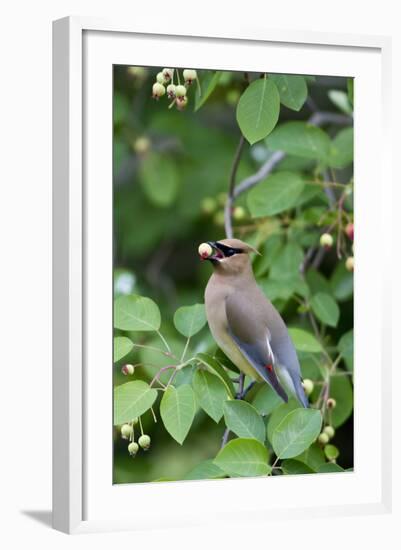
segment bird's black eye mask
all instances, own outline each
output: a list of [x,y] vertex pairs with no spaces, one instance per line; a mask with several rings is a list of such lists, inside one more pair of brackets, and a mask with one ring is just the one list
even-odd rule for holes
[[215,242],[209,241],[208,243],[213,249],[216,253],[208,259],[212,261],[221,259],[245,252],[243,249],[230,247],[223,244],[219,242]]

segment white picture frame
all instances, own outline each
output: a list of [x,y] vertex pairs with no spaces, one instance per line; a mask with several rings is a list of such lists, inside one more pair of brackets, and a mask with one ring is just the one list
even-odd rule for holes
[[[56,529],[69,533],[105,530],[152,528],[156,514],[159,526],[205,525],[209,522],[237,520],[265,522],[267,512],[270,518],[292,518],[390,512],[391,506],[391,435],[387,426],[391,424],[391,363],[387,307],[390,302],[386,272],[390,261],[390,250],[385,250],[381,265],[369,263],[369,250],[381,247],[390,222],[385,214],[385,205],[392,197],[388,139],[391,42],[389,38],[255,29],[194,31],[189,35],[169,27],[169,36],[160,28],[144,28],[139,24],[72,17],[54,22],[53,45],[53,119],[54,123],[53,174],[53,235],[53,524]],[[110,85],[112,64],[199,67],[313,74],[335,74],[355,77],[355,194],[357,225],[355,320],[356,330],[355,381],[355,472],[346,475],[328,474],[282,478],[138,484],[113,487],[111,475],[111,367],[111,297],[111,212],[111,109],[112,89]],[[375,195],[358,192],[360,180],[368,190],[374,179],[381,182]],[[369,468],[362,459],[373,439],[378,445],[369,451]],[[366,307],[366,292],[373,286],[377,292]],[[142,502],[134,514],[130,505],[133,495]],[[261,66],[263,55],[268,51],[276,54]],[[374,230],[369,222],[373,210],[378,224]],[[373,131],[377,142],[373,149],[368,134]],[[95,197],[91,183],[94,177],[98,183]],[[237,497],[251,493],[250,502]],[[266,499],[266,480],[272,498]],[[95,281],[91,274],[95,268],[99,275]],[[358,242],[358,232],[365,238]]]

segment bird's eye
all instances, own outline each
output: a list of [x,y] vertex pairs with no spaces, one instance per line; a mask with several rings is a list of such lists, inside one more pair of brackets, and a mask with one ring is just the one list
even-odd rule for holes
[[228,257],[232,256],[232,255],[236,254],[236,251],[233,249],[229,249],[225,251],[225,256]]

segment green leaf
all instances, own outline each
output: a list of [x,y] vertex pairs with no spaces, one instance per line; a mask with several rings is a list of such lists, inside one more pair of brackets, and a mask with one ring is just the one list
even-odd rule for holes
[[222,478],[226,476],[225,472],[218,467],[212,460],[206,460],[196,465],[190,472],[185,475],[183,479],[188,480],[214,479]]
[[256,278],[264,275],[273,264],[277,256],[281,250],[283,246],[283,241],[282,236],[277,234],[273,234],[268,238],[264,244],[263,252],[262,256],[256,256],[254,262],[254,271]]
[[271,414],[274,409],[283,403],[282,399],[278,395],[268,384],[263,384],[259,391],[257,393],[252,401],[252,404],[258,412],[262,415],[267,415]]
[[275,83],[279,92],[281,103],[292,110],[299,111],[302,107],[306,100],[308,92],[307,85],[304,77],[297,75],[277,75],[269,74],[269,78]]
[[345,263],[338,263],[336,268],[332,275],[330,280],[330,284],[332,291],[334,297],[340,302],[345,301],[351,298],[353,293],[353,273],[348,271],[345,267]]
[[291,459],[286,459],[281,464],[284,474],[290,475],[307,474],[315,473],[314,470],[304,463],[297,460]]
[[346,365],[349,370],[353,371],[353,365],[354,343],[354,335],[353,330],[351,330],[344,334],[343,334],[338,343],[337,347],[343,358]]
[[114,303],[114,326],[118,329],[130,331],[155,331],[159,330],[161,322],[161,317],[159,309],[156,303],[152,299],[136,295],[125,295],[117,298]]
[[179,175],[174,163],[169,157],[156,153],[150,153],[142,160],[140,168],[140,180],[144,191],[148,199],[156,206],[165,208],[171,205],[176,200],[179,183]]
[[324,448],[324,453],[328,460],[333,460],[337,459],[340,453],[337,447],[331,444],[327,444]]
[[[188,365],[188,366],[181,368],[177,373],[174,379],[174,386],[177,387],[181,385],[188,384],[192,384],[193,377],[197,369],[195,365]],[[171,376],[171,370],[169,376]]]
[[345,168],[347,166],[353,161],[353,143],[354,137],[353,132],[353,128],[349,127],[339,131],[332,142],[330,149],[328,162],[329,166],[339,169]]
[[251,145],[263,139],[272,131],[276,124],[279,116],[280,106],[280,97],[276,86],[272,80],[264,78],[253,81],[242,94],[238,103],[236,113],[237,121],[242,133]]
[[234,386],[230,377],[224,368],[218,360],[204,353],[197,353],[196,357],[202,364],[206,366],[215,374],[221,379],[225,386],[228,394],[232,397],[234,397],[236,392],[235,391]]
[[298,461],[302,462],[307,465],[311,468],[316,471],[320,465],[325,464],[325,456],[320,446],[316,443],[312,445],[302,453],[294,458]]
[[196,410],[196,406],[195,397],[191,386],[187,385],[181,385],[177,389],[171,386],[165,391],[160,404],[160,414],[165,427],[169,433],[178,443],[182,445],[188,433],[194,418]]
[[224,416],[225,422],[228,428],[239,437],[257,439],[264,443],[266,432],[264,423],[261,417],[253,406],[245,401],[234,400],[224,402]]
[[191,306],[184,306],[177,309],[174,315],[174,324],[176,329],[184,336],[191,337],[201,330],[207,322],[204,304],[195,304]]
[[322,347],[318,340],[310,333],[304,330],[296,328],[290,328],[289,333],[294,345],[297,350],[302,352],[317,353],[322,352]]
[[201,94],[198,87],[195,94],[195,105],[194,109],[196,113],[204,104],[210,96],[218,84],[222,74],[222,71],[216,71],[210,76],[211,71],[207,71],[206,76],[202,76],[201,83]]
[[247,204],[252,217],[259,217],[272,216],[289,209],[295,206],[298,198],[304,188],[304,182],[301,176],[293,172],[286,172],[282,171],[273,174],[249,191],[247,195]]
[[315,294],[319,292],[323,292],[327,294],[331,294],[331,288],[329,282],[324,275],[323,276],[320,272],[313,268],[310,268],[306,273],[305,277],[308,285],[312,293]]
[[292,411],[300,408],[298,401],[294,399],[290,399],[287,403],[283,403],[274,409],[268,421],[267,428],[267,438],[271,444],[273,435],[276,428],[287,415]]
[[296,242],[288,242],[282,249],[275,259],[270,271],[270,276],[274,279],[280,281],[292,279],[299,279],[299,269],[304,257],[302,248]]
[[322,421],[322,417],[319,410],[309,409],[298,409],[289,413],[274,430],[272,438],[272,446],[277,456],[281,458],[292,458],[303,452],[307,448],[315,441],[320,432]]
[[220,468],[227,474],[231,476],[236,476],[251,477],[267,475],[271,472],[271,468],[268,463],[268,451],[261,442],[255,439],[240,438],[232,440],[221,449],[213,463]]
[[125,337],[115,337],[113,340],[113,362],[117,362],[128,354],[132,350],[134,346],[132,342],[129,338]]
[[120,425],[131,421],[144,413],[151,408],[157,397],[157,391],[141,380],[137,380],[119,385],[114,390],[114,425]]
[[260,285],[267,298],[273,301],[280,299],[286,301],[294,294],[298,294],[302,296],[308,296],[308,287],[299,275],[292,277],[284,277],[280,280],[271,278],[263,280]]
[[348,97],[347,93],[341,90],[329,90],[328,95],[333,104],[341,111],[348,115],[352,115],[353,110]]
[[192,386],[199,404],[202,408],[215,422],[219,422],[219,421],[223,415],[223,404],[228,396],[224,383],[215,375],[198,367],[193,377]]
[[344,472],[344,469],[339,466],[338,464],[334,463],[323,463],[325,464],[321,464],[317,469],[317,473],[329,473]]
[[310,302],[312,310],[320,321],[325,324],[332,327],[336,327],[338,323],[340,315],[340,310],[336,302],[330,295],[323,292],[319,292],[313,296]]
[[[348,376],[339,374],[338,376],[334,375],[330,377],[330,397],[334,398],[336,402],[336,407],[331,410],[331,418],[333,427],[337,428],[343,424],[351,415],[353,408],[353,392],[351,383]],[[344,372],[337,369],[338,373]]]
[[275,129],[266,141],[268,147],[272,150],[279,150],[301,157],[319,160],[326,160],[328,156],[330,147],[330,137],[321,129],[301,121],[290,121],[282,124]]

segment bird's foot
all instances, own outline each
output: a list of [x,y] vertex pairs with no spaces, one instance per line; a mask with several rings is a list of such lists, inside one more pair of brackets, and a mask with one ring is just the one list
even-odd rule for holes
[[236,399],[240,399],[239,400],[243,399],[252,388],[255,385],[256,381],[252,381],[246,388],[236,394]]

